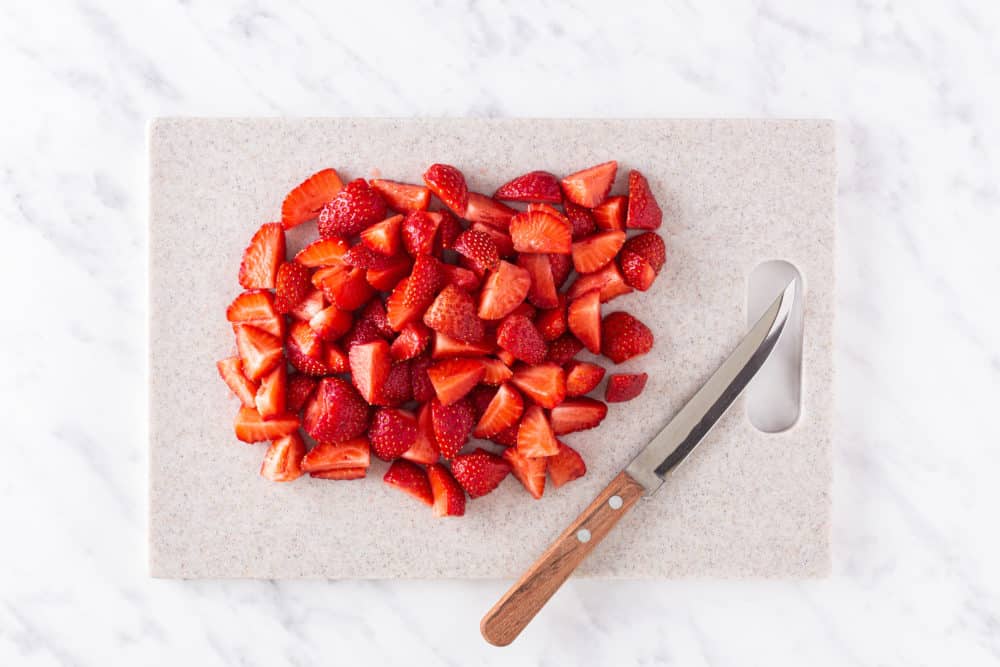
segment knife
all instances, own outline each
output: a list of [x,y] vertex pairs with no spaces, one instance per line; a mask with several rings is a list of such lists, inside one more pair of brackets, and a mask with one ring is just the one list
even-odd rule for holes
[[744,389],[769,356],[785,328],[794,300],[797,280],[792,280],[783,290],[718,369],[667,424],[628,464],[504,595],[484,617],[480,626],[483,637],[492,644],[502,646],[510,644],[579,565],[642,496],[650,497],[662,486],[667,475],[689,455]]

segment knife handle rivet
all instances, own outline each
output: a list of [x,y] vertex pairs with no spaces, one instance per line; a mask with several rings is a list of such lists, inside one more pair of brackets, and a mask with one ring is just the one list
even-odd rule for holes
[[584,528],[579,530],[576,534],[577,539],[582,543],[586,543],[591,539],[591,535],[590,531]]
[[614,495],[609,498],[608,503],[612,509],[617,510],[621,508],[623,504],[623,500],[619,495]]

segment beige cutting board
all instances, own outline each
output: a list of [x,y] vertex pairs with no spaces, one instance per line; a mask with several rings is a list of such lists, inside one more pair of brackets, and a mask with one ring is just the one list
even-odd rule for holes
[[[783,434],[764,434],[749,423],[742,397],[655,497],[638,505],[577,572],[581,576],[644,578],[705,576],[790,577],[823,575],[829,568],[832,329],[834,310],[835,167],[833,123],[825,121],[713,120],[277,119],[162,119],[150,129],[150,570],[156,577],[367,578],[410,577],[512,577],[518,575],[657,431],[722,361],[746,330],[746,276],[763,260],[786,259],[803,275],[805,316],[801,418]],[[587,460],[587,476],[533,501],[512,476],[487,497],[469,501],[465,518],[443,520],[380,481],[387,465],[377,460],[365,481],[335,482],[305,478],[286,485],[264,481],[257,473],[266,445],[242,445],[231,433],[237,402],[217,376],[214,362],[235,350],[224,308],[240,290],[236,278],[242,250],[259,224],[278,219],[283,196],[307,175],[332,165],[347,179],[374,175],[417,183],[428,163],[449,162],[464,170],[470,189],[488,194],[508,179],[532,168],[563,174],[612,158],[621,164],[614,192],[624,192],[629,168],[643,171],[662,207],[668,264],[651,290],[614,300],[603,311],[628,310],[650,325],[657,339],[652,352],[614,369],[649,372],[646,392],[630,403],[613,405],[600,428],[565,437]],[[293,251],[315,232],[312,223],[289,234]]]

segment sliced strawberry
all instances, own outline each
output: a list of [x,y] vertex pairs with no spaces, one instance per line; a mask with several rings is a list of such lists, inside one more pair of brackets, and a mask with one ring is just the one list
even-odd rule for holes
[[568,299],[575,299],[592,290],[596,289],[600,290],[600,299],[603,304],[619,296],[631,292],[632,288],[627,285],[616,263],[610,261],[605,267],[593,273],[580,275],[570,286],[566,293]]
[[252,290],[241,293],[228,307],[226,315],[228,321],[234,324],[243,324],[253,326],[263,330],[275,336],[282,337],[284,332],[284,322],[275,309],[274,298],[271,292],[264,290]]
[[572,237],[574,241],[582,239],[596,231],[597,227],[593,214],[589,209],[578,206],[566,200],[563,205],[567,218],[569,219],[572,227]]
[[463,217],[471,223],[480,223],[503,230],[507,230],[511,219],[517,211],[493,199],[478,193],[470,192],[466,211]]
[[398,283],[401,279],[410,274],[412,266],[412,260],[406,255],[398,255],[393,258],[392,263],[386,265],[384,268],[378,269],[371,268],[366,270],[365,276],[368,283],[375,289],[381,291],[391,291]]
[[569,302],[567,309],[567,325],[576,338],[591,352],[597,354],[601,352],[601,333],[600,292],[596,288]]
[[492,387],[480,384],[475,387],[468,395],[468,399],[473,406],[475,419],[478,421],[483,415],[489,404],[495,396],[498,390],[496,387]]
[[504,349],[513,354],[516,358],[531,364],[538,364],[545,360],[547,353],[546,344],[540,333],[531,320],[524,316],[512,314],[503,320],[497,332],[497,344]]
[[412,388],[411,367],[409,361],[400,361],[392,365],[384,385],[376,399],[376,404],[382,406],[395,407],[412,400]]
[[431,354],[433,359],[445,359],[455,357],[480,357],[492,353],[496,348],[495,342],[491,336],[485,336],[483,340],[477,343],[465,343],[439,332],[435,332],[433,338],[433,346]]
[[428,215],[439,218],[438,233],[435,243],[434,254],[441,258],[441,249],[453,249],[455,241],[464,230],[464,228],[459,220],[447,210],[429,212]]
[[316,388],[318,381],[313,377],[304,374],[294,373],[289,376],[288,380],[286,396],[286,407],[289,412],[294,413],[299,413],[309,400]]
[[502,349],[498,349],[495,353],[498,359],[504,363],[507,367],[512,367],[516,361],[514,355],[507,351]]
[[561,182],[563,192],[568,200],[575,204],[591,209],[606,198],[614,182],[617,171],[617,161],[609,161],[588,168],[565,177]]
[[467,230],[458,235],[452,247],[456,252],[470,260],[476,267],[480,273],[495,269],[500,261],[496,245],[489,234],[473,230]]
[[552,174],[544,171],[532,171],[515,178],[498,188],[494,195],[495,199],[523,202],[539,202],[560,203],[563,199],[558,179]]
[[495,271],[491,272],[484,285],[480,298],[478,313],[481,318],[491,320],[501,319],[512,312],[519,305],[523,302],[531,287],[531,276],[527,270],[505,261],[500,261]]
[[452,464],[451,469],[455,478],[472,498],[480,497],[489,493],[497,487],[510,472],[511,466],[506,460],[479,447],[473,453],[456,456]]
[[567,399],[551,410],[550,421],[554,434],[559,435],[594,428],[600,424],[607,414],[607,405],[599,400],[585,397]]
[[343,257],[343,263],[347,265],[372,270],[382,271],[401,265],[401,257],[391,256],[386,255],[374,250],[364,243],[359,243],[348,250]]
[[368,438],[376,455],[380,458],[388,461],[399,457],[413,445],[417,436],[417,420],[413,414],[404,410],[393,408],[379,408],[374,413],[368,431]]
[[414,261],[412,274],[397,285],[388,301],[387,315],[391,328],[398,331],[407,323],[423,316],[425,311],[430,307],[443,284],[443,275],[440,262],[436,258],[426,255],[421,255]]
[[312,289],[309,293],[290,314],[294,318],[308,322],[326,307],[325,297],[321,289]]
[[427,475],[421,467],[409,461],[403,460],[395,460],[384,475],[383,480],[386,484],[395,487],[428,506],[433,506],[433,498],[430,484]]
[[564,370],[558,365],[550,362],[546,362],[532,366],[524,365],[515,368],[512,383],[534,402],[545,408],[552,408],[560,404],[565,397],[566,391]]
[[416,211],[408,213],[402,224],[401,233],[404,245],[408,253],[414,257],[433,253],[436,235],[441,218],[422,211]]
[[465,396],[483,379],[485,372],[485,366],[481,359],[449,359],[438,362],[428,368],[427,372],[438,399],[444,405],[451,405]]
[[339,470],[367,469],[370,465],[370,447],[367,438],[362,436],[349,439],[339,442],[319,441],[306,455],[301,462],[302,472],[317,473]]
[[416,305],[407,305],[406,295],[410,288],[410,278],[402,278],[386,300],[387,317],[393,329],[401,330],[410,323],[419,321],[423,313],[423,309]]
[[285,198],[282,205],[282,224],[285,229],[289,229],[309,220],[315,219],[325,204],[333,199],[344,186],[336,170],[328,168],[315,173],[292,190]]
[[266,223],[256,231],[244,252],[239,271],[239,284],[246,289],[274,289],[279,265],[285,261],[286,248],[285,241],[285,233],[281,223]]
[[341,263],[342,258],[349,248],[347,241],[337,237],[316,240],[296,254],[294,261],[306,267],[313,268],[335,265]]
[[645,324],[626,312],[619,311],[610,314],[604,318],[601,329],[603,338],[602,353],[617,364],[646,353],[651,349],[654,341],[652,332]]
[[361,232],[361,241],[369,249],[385,256],[392,256],[397,254],[400,250],[402,243],[400,231],[403,219],[403,215],[396,215],[368,227]]
[[348,352],[352,381],[362,397],[370,404],[375,403],[388,376],[391,366],[388,343],[384,340],[379,339],[368,343],[356,345],[350,348]]
[[609,377],[606,388],[605,401],[609,403],[616,402],[623,402],[631,400],[635,398],[642,393],[648,379],[648,373],[640,373],[638,374],[614,374]]
[[596,364],[574,360],[569,362],[564,368],[566,375],[566,395],[570,397],[577,397],[590,392],[598,385],[605,375],[606,371],[603,367]]
[[390,352],[393,359],[397,361],[411,359],[417,357],[426,349],[431,337],[431,330],[418,320],[414,320],[403,326],[395,340],[391,343]]
[[323,355],[322,348],[322,341],[319,336],[312,328],[309,324],[301,321],[294,321],[289,328],[289,334],[286,342],[289,348],[293,348],[305,355],[317,359],[321,359]]
[[239,398],[244,407],[255,407],[255,397],[257,390],[257,385],[246,377],[243,373],[242,362],[239,356],[235,356],[217,362],[216,366],[219,374],[235,396]]
[[629,285],[641,291],[645,291],[650,287],[665,263],[665,245],[662,238],[654,232],[645,232],[630,239],[624,244],[619,259],[625,282]]
[[340,340],[340,344],[349,352],[352,347],[373,342],[377,340],[386,338],[380,332],[376,324],[369,320],[359,317],[354,323],[345,336]]
[[447,285],[438,295],[425,313],[423,319],[424,323],[431,328],[461,341],[473,343],[481,341],[485,334],[483,323],[477,315],[475,303],[470,295],[452,285]]
[[567,331],[566,312],[566,301],[564,295],[558,295],[557,303],[556,307],[539,311],[534,321],[544,340],[548,341],[552,341],[558,338]]
[[533,498],[540,499],[544,493],[546,468],[548,457],[526,457],[515,447],[509,447],[502,453],[502,457],[511,465],[513,475],[517,478]]
[[485,373],[481,383],[492,386],[498,386],[509,380],[514,374],[507,365],[499,359],[488,358],[484,359]]
[[470,434],[475,423],[475,416],[473,407],[469,401],[465,399],[460,400],[450,405],[445,405],[435,398],[431,404],[432,425],[436,442],[441,456],[446,459],[452,459],[468,440]]
[[497,433],[489,438],[492,441],[505,447],[514,447],[517,441],[518,423]]
[[[327,365],[325,358],[317,358],[309,356],[303,353],[296,347],[289,345],[286,351],[289,363],[297,370],[302,373],[310,376],[321,377],[336,372]],[[324,352],[321,347],[321,354]]]
[[450,264],[442,264],[441,268],[444,279],[444,284],[450,284],[471,293],[480,287],[480,278],[474,271]]
[[608,231],[595,234],[573,244],[572,249],[572,257],[575,270],[579,273],[590,273],[603,267],[614,259],[625,242],[626,234],[622,231]]
[[553,483],[557,488],[568,482],[579,478],[586,474],[586,466],[582,458],[577,451],[559,441],[558,446],[558,453],[548,459],[548,472]]
[[241,407],[235,421],[235,433],[238,440],[248,443],[252,443],[277,439],[288,435],[296,431],[299,425],[298,419],[295,415],[289,414],[279,415],[268,420],[264,420],[254,408]]
[[468,190],[464,176],[458,169],[450,165],[437,163],[430,166],[423,176],[424,182],[433,193],[447,206],[459,216],[464,215],[468,201]]
[[436,463],[440,457],[434,435],[430,403],[423,403],[417,415],[417,434],[413,445],[405,452],[400,457],[417,463],[428,464]]
[[431,401],[436,395],[433,386],[430,381],[427,371],[432,362],[428,356],[424,355],[413,359],[410,365],[413,400],[421,402]]
[[519,453],[526,457],[544,457],[551,456],[557,453],[558,447],[554,434],[542,408],[537,405],[531,405],[526,410],[518,428],[517,443],[516,447]]
[[352,480],[365,478],[369,469],[361,467],[359,468],[350,468],[338,469],[320,472],[315,472],[309,473],[311,478],[315,478],[329,480]]
[[313,318],[309,320],[309,325],[317,334],[322,339],[328,341],[335,341],[346,333],[351,327],[353,323],[353,319],[351,315],[348,311],[342,311],[335,306],[331,306],[318,312]]
[[464,516],[466,498],[464,491],[445,466],[435,463],[428,466],[427,471],[433,498],[433,513],[435,517],[456,516]]
[[473,433],[476,438],[489,438],[497,433],[518,423],[524,410],[524,401],[518,391],[508,384],[503,384],[486,407]]
[[262,418],[266,420],[274,418],[286,412],[287,370],[285,363],[279,363],[275,368],[263,377],[255,396],[255,405]]
[[625,229],[625,222],[626,212],[628,205],[628,198],[624,196],[615,196],[609,198],[597,206],[593,208],[592,212],[595,223],[598,229],[609,231],[621,231]]
[[250,381],[258,381],[282,361],[283,351],[281,339],[266,332],[256,327],[241,324],[234,326],[236,337],[236,343],[244,374]]
[[552,308],[558,305],[558,297],[549,259],[550,255],[545,254],[521,253],[518,257],[518,264],[528,272],[531,277],[531,284],[528,295],[529,302],[540,308]]
[[306,452],[305,444],[297,429],[291,433],[276,439],[271,442],[263,460],[260,470],[260,475],[266,479],[277,482],[287,482],[295,480],[302,475],[301,462]]
[[365,307],[361,313],[360,321],[369,323],[382,338],[390,339],[396,333],[392,328],[388,319],[386,310],[381,301],[377,299],[373,299]]
[[372,189],[364,179],[356,179],[348,184],[331,200],[323,207],[318,216],[318,231],[322,238],[340,237],[347,238],[354,236],[370,225],[382,220],[386,217],[387,208],[385,201],[378,192]]
[[278,313],[288,314],[294,311],[298,306],[311,292],[310,273],[307,268],[293,261],[281,263],[276,278],[275,308]]
[[629,172],[629,194],[628,209],[625,227],[639,229],[656,229],[660,227],[662,220],[662,212],[649,186],[647,179],[637,169]]
[[343,310],[354,310],[361,307],[374,295],[374,291],[366,280],[365,269],[340,265],[319,270],[313,277],[313,282],[322,290],[328,302]]
[[430,201],[430,192],[426,187],[380,179],[373,179],[370,186],[378,192],[392,209],[404,213],[418,210],[422,211],[427,209]]
[[549,254],[549,260],[555,286],[557,290],[561,288],[572,271],[572,263],[570,255]]
[[566,333],[548,344],[547,361],[560,365],[564,364],[573,359],[578,353],[584,349],[583,344],[570,333]]
[[527,302],[524,302],[517,306],[510,314],[524,317],[530,320],[534,320],[539,310]]
[[510,225],[510,234],[514,249],[519,252],[569,254],[571,250],[572,238],[572,228],[568,221],[557,214],[553,214],[542,210],[533,210],[529,210],[518,214],[512,218]]
[[509,234],[503,230],[481,223],[474,223],[470,226],[470,230],[478,231],[490,235],[496,246],[500,257],[505,258],[513,256],[515,252],[513,242]]
[[306,432],[317,441],[339,442],[357,437],[367,430],[369,417],[369,407],[364,401],[351,384],[339,378],[327,377],[320,381],[312,398],[307,404],[303,416],[303,426]]
[[329,370],[327,374],[338,373],[345,373],[349,371],[349,359],[347,353],[335,344],[331,343],[324,344],[324,361]]

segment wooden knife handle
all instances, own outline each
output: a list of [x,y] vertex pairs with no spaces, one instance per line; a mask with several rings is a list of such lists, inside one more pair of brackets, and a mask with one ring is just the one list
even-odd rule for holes
[[505,594],[484,617],[480,626],[483,637],[492,644],[502,646],[510,644],[572,573],[643,494],[644,488],[623,470],[554,542]]

